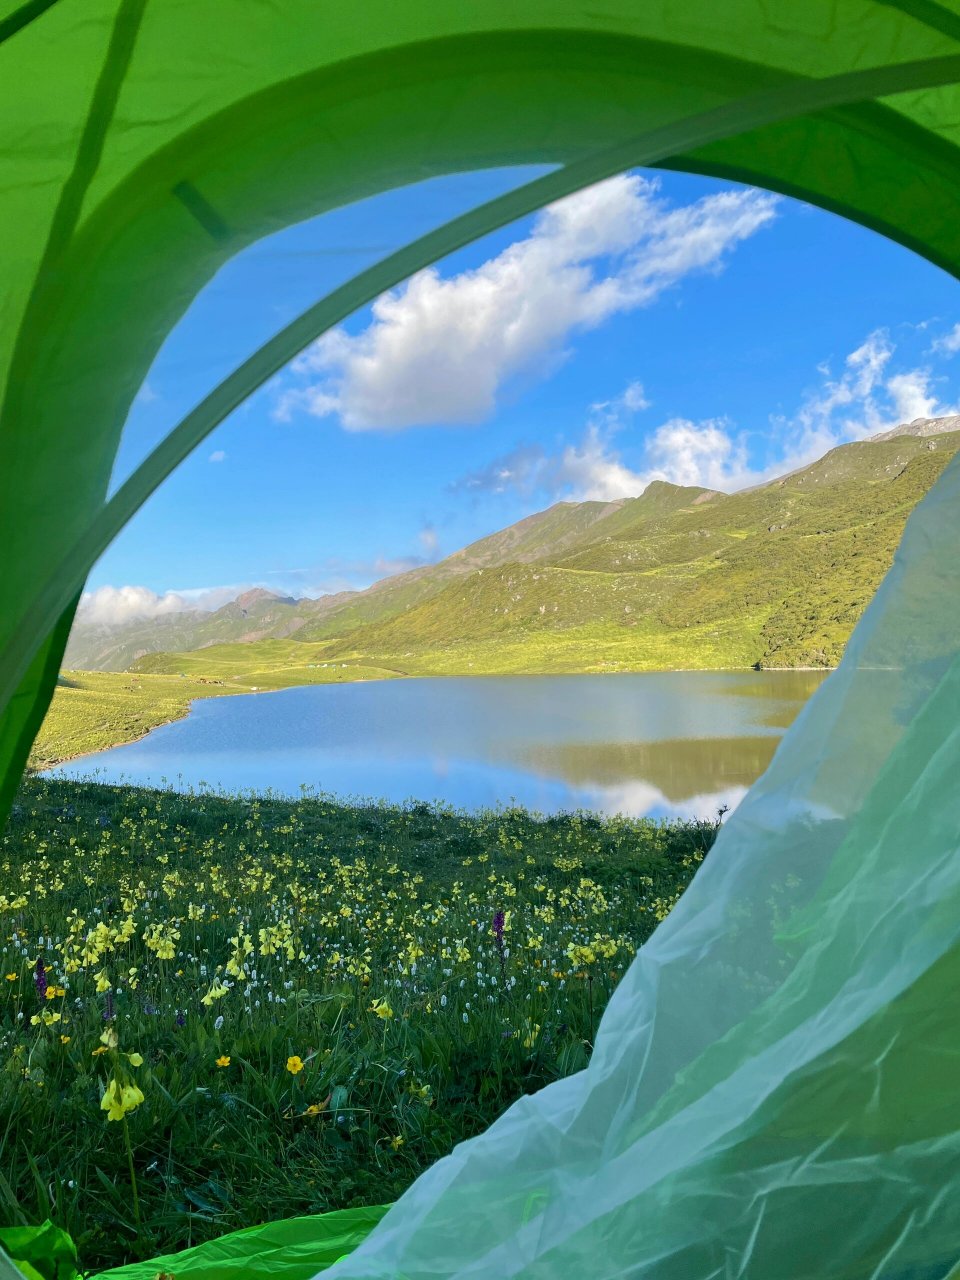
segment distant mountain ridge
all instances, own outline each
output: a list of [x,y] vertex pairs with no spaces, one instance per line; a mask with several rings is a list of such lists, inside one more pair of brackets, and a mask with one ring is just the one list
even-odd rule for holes
[[348,660],[411,674],[506,671],[647,669],[656,667],[811,666],[835,664],[854,624],[889,566],[907,517],[960,446],[960,415],[905,423],[872,439],[839,446],[811,465],[749,490],[732,494],[654,481],[639,497],[608,502],[562,502],[465,547],[440,562],[380,581],[366,590],[297,601],[256,587],[214,612],[191,610],[111,628],[76,625],[64,665],[77,669],[177,671],[177,655],[216,646],[254,645],[267,640],[295,639],[312,663]]

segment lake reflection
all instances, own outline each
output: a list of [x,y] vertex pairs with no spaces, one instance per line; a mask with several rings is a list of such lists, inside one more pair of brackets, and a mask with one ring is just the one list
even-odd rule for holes
[[718,673],[697,672],[476,678],[433,678],[316,686],[198,701],[187,719],[157,729],[140,742],[100,753],[54,770],[57,775],[144,784],[297,793],[304,787],[344,796],[437,800],[468,809],[515,802],[545,813],[583,807],[606,813],[659,816],[712,816],[722,804],[733,806],[769,763],[781,735],[824,677],[812,672]]

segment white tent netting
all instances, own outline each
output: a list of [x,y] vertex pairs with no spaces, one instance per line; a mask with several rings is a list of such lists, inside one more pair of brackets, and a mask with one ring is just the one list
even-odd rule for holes
[[781,744],[771,767],[734,813],[683,899],[639,953],[604,1015],[589,1068],[517,1103],[482,1136],[463,1144],[414,1183],[365,1244],[327,1273],[339,1280],[492,1277],[688,1280],[786,1276],[796,1279],[944,1278],[960,1256],[960,1019],[943,1015],[956,998],[960,962],[960,465],[954,462],[909,521],[896,561],[850,642],[842,665],[824,684]]

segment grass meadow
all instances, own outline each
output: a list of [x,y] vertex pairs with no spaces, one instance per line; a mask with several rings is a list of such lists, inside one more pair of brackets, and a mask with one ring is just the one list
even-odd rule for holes
[[93,1270],[178,1249],[233,1229],[274,1218],[393,1200],[428,1165],[483,1128],[519,1096],[586,1066],[602,1009],[637,949],[669,912],[714,841],[714,825],[569,815],[543,819],[516,808],[468,815],[432,805],[189,795],[32,778],[26,781],[0,848],[0,1224],[54,1221],[76,1239],[83,1267]]

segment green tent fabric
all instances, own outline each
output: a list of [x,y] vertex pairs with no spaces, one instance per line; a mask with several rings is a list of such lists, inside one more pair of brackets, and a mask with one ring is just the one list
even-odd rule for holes
[[74,1243],[67,1234],[49,1220],[37,1227],[21,1226],[0,1228],[0,1280],[20,1280],[24,1276],[29,1280],[81,1280]]
[[[309,340],[408,273],[513,218],[631,165],[656,164],[749,182],[807,199],[891,237],[955,274],[960,266],[960,5],[954,0],[528,0],[366,0],[362,7],[290,0],[229,6],[209,0],[0,0],[0,715],[0,814],[9,803],[54,685],[76,599],[95,556],[190,448]],[[715,1277],[946,1277],[960,1258],[960,1130],[954,1068],[960,1049],[952,1008],[960,951],[958,842],[960,469],[954,464],[912,518],[898,560],[835,673],[784,741],[770,770],[738,810],[682,903],[643,950],[607,1010],[589,1069],[515,1105],[498,1123],[423,1176],[352,1255],[329,1272],[338,1277]],[[238,249],[291,222],[402,183],[457,169],[546,162],[556,169],[387,258],[312,307],[219,385],[107,501],[113,463],[126,412],[161,342],[201,287]]]
[[213,1241],[174,1254],[122,1266],[100,1274],[95,1280],[154,1280],[159,1273],[174,1275],[177,1280],[308,1280],[349,1253],[363,1241],[384,1215],[386,1208],[379,1206],[333,1212],[254,1226],[230,1233]]

